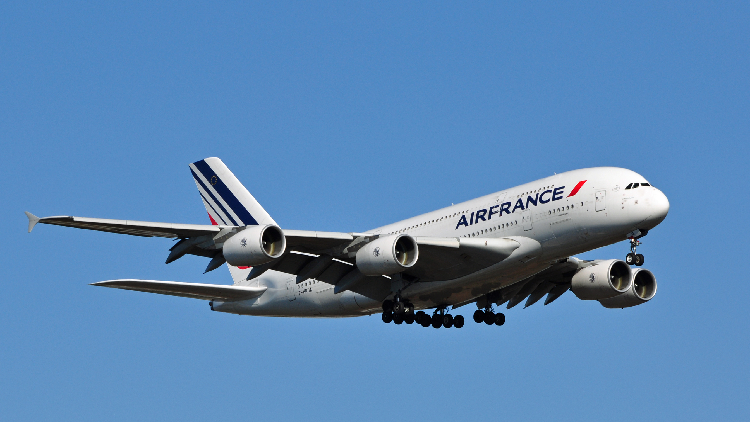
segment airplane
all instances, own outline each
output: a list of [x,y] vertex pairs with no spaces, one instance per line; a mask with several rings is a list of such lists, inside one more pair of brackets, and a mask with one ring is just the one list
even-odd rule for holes
[[[60,216],[39,218],[27,211],[29,233],[39,223],[147,237],[171,238],[175,241],[166,260],[167,265],[188,254],[210,258],[204,274],[227,264],[234,285],[222,285],[153,280],[123,279],[96,282],[91,285],[207,300],[212,311],[243,315],[289,317],[350,317],[381,314],[383,322],[449,328],[464,327],[464,315],[454,314],[460,307],[475,303],[474,322],[498,326],[505,324],[505,314],[494,309],[504,304],[508,310],[525,300],[525,308],[544,298],[547,306],[569,290],[582,300],[595,300],[607,308],[624,308],[644,304],[654,297],[657,287],[655,276],[643,267],[644,256],[636,252],[641,238],[665,219],[670,208],[667,197],[640,175],[628,169],[609,167],[588,168],[565,172],[360,233],[282,229],[219,158],[211,157],[188,165],[212,225],[181,224]],[[631,243],[625,259],[581,260],[572,256],[625,240]]]

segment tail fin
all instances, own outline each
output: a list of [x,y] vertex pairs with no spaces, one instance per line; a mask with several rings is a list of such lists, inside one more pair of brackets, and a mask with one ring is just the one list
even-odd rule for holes
[[276,224],[272,218],[219,158],[212,157],[190,164],[189,166],[206,209],[213,224],[236,226]]
[[249,285],[247,278],[249,274],[253,267],[238,267],[232,266],[227,263],[227,266],[232,277],[234,285]]

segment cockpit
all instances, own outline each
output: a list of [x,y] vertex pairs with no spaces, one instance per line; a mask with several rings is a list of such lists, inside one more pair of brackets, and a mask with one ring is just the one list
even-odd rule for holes
[[640,186],[646,187],[650,187],[651,185],[648,183],[631,183],[626,186],[625,190],[635,189],[639,187]]

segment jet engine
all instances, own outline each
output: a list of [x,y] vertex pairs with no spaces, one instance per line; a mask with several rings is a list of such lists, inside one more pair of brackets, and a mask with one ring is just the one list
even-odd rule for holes
[[634,306],[647,302],[655,296],[657,285],[654,275],[648,270],[638,268],[633,271],[633,282],[631,288],[619,295],[611,298],[599,300],[602,305],[607,308],[622,308]]
[[417,262],[418,256],[418,249],[416,240],[411,236],[403,234],[398,234],[379,238],[365,245],[356,252],[356,265],[361,273],[368,276],[385,275],[391,275],[405,270],[411,267]]
[[226,260],[230,265],[237,266],[257,266],[271,261],[279,257],[285,252],[286,242],[285,237],[282,231],[278,226],[272,225],[266,225],[264,226],[252,226],[248,227],[234,235],[225,242],[222,248],[223,254]]
[[598,300],[610,298],[617,296],[629,290],[632,284],[632,277],[630,267],[624,262],[620,260],[605,260],[591,266],[580,269],[572,278],[571,289],[578,298],[584,300]]

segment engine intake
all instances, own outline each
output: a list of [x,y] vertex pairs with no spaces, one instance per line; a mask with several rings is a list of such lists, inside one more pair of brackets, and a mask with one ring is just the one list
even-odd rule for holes
[[271,261],[279,257],[285,252],[286,242],[285,237],[282,231],[278,226],[272,225],[266,225],[264,226],[252,226],[248,227],[234,235],[225,242],[222,248],[223,254],[226,260],[230,265],[237,266],[257,266]]
[[630,267],[624,262],[620,260],[605,260],[594,265],[580,269],[572,278],[571,289],[578,298],[584,300],[598,300],[610,298],[617,296],[629,290],[632,285],[632,277]]
[[412,237],[404,234],[382,237],[370,242],[357,251],[356,258],[356,264],[361,273],[368,276],[385,275],[395,274],[411,267],[417,262],[418,256],[418,248],[416,240]]
[[654,274],[647,270],[638,268],[633,271],[633,282],[631,288],[626,292],[611,298],[599,300],[602,305],[607,308],[624,308],[639,305],[648,301],[655,296],[657,285]]

